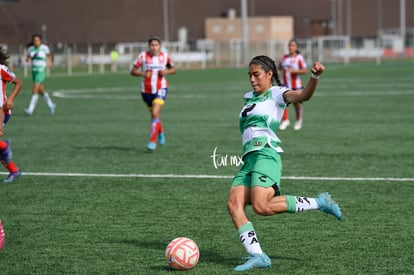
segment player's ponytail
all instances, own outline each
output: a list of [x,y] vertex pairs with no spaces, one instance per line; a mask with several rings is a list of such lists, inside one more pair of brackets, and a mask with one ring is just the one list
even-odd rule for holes
[[9,55],[7,55],[7,54],[0,45],[0,63],[1,65],[5,65],[8,66],[8,63]]
[[276,82],[278,86],[282,86],[279,77],[276,64],[275,63],[270,57],[263,55],[259,56],[257,56],[253,58],[249,64],[249,66],[252,64],[256,64],[261,66],[265,71],[266,72],[272,71],[273,74],[272,79]]

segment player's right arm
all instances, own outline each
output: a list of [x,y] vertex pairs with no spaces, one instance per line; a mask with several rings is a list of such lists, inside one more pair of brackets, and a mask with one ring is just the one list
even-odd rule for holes
[[145,72],[142,71],[141,67],[139,67],[133,66],[133,67],[130,72],[131,75],[134,76],[138,76],[142,77],[145,76]]
[[26,59],[25,59],[27,63],[31,62],[32,58],[31,57],[31,51],[32,47],[31,45],[28,49],[27,56],[26,54]]
[[142,52],[136,59],[133,64],[133,66],[130,72],[131,75],[134,76],[144,77],[145,76],[145,72],[142,70],[144,59],[145,61],[145,57]]

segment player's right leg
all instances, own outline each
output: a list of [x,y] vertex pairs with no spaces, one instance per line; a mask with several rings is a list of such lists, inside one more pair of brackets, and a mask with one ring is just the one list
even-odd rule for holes
[[[29,105],[29,107],[24,109],[24,112],[27,114],[25,115],[31,116],[33,113],[38,101],[39,97],[40,83],[34,82],[32,92],[32,96]],[[33,73],[33,78],[35,82],[36,80],[36,75],[37,74]]]
[[52,114],[52,116],[55,112],[56,106],[57,105],[53,103],[48,93],[48,92],[45,91],[44,84],[42,83],[39,88],[39,91],[42,96],[44,101],[48,106],[50,114]]
[[[157,102],[154,100],[152,105],[151,116],[151,128],[150,141],[146,147],[150,150],[155,150],[156,148],[157,139],[159,138],[159,134],[162,133],[162,129],[160,115],[161,109],[163,105],[158,103],[154,103]],[[164,144],[165,142],[165,136],[163,140]]]
[[287,106],[284,111],[283,115],[282,120],[279,127],[280,130],[285,130],[290,124],[290,123],[288,115],[288,106]]
[[9,174],[7,178],[2,181],[6,183],[10,183],[12,182],[17,178],[21,176],[21,173],[19,169],[15,164],[12,159],[12,152],[10,144],[11,143],[7,140],[3,141],[0,141],[0,160],[3,165],[9,172]]
[[255,157],[251,155],[247,155],[244,160],[244,163],[237,175],[233,178],[232,186],[229,192],[228,200],[227,204],[229,213],[230,214],[234,225],[237,230],[238,236],[248,255],[247,257],[244,257],[245,262],[243,264],[239,265],[234,268],[235,271],[244,271],[256,268],[266,268],[271,267],[271,260],[262,250],[253,225],[248,218],[245,212],[246,205],[250,203],[250,191],[251,193],[250,184],[251,180],[249,171],[251,166],[250,160]]

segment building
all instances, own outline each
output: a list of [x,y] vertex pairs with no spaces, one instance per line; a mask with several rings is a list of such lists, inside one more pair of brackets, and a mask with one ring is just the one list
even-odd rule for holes
[[[150,34],[158,34],[166,40],[173,41],[178,40],[178,30],[184,27],[187,31],[187,36],[190,43],[206,37],[205,18],[227,17],[230,11],[235,11],[235,17],[239,17],[241,0],[211,0],[207,1],[199,0],[91,0],[18,0],[8,1],[0,3],[0,26],[1,30],[0,43],[5,43],[9,45],[24,45],[29,42],[32,33],[41,33],[49,44],[66,43],[113,43],[121,41],[145,41]],[[398,31],[400,24],[400,0],[366,0],[362,1],[348,0],[297,0],[293,1],[283,0],[274,1],[268,0],[248,0],[248,15],[252,17],[259,17],[290,16],[293,20],[293,35],[300,38],[308,38],[313,36],[333,34],[347,34],[353,37],[374,37],[383,30]],[[409,38],[413,34],[414,16],[406,16],[407,34]],[[406,15],[414,13],[414,1],[406,1]]]

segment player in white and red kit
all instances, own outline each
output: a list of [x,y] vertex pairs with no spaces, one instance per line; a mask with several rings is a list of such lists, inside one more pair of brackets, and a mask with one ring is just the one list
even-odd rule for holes
[[[282,79],[282,84],[292,90],[303,90],[303,82],[301,78],[301,74],[307,74],[307,65],[303,57],[300,53],[298,49],[298,43],[295,39],[289,40],[288,47],[289,53],[283,56],[281,60],[279,65],[279,69],[281,69],[283,74]],[[302,103],[294,103],[295,108],[296,112],[296,121],[294,127],[295,130],[299,130],[302,128],[303,118],[303,107]],[[288,113],[288,108],[286,108],[284,112],[282,120],[280,126],[280,130],[285,130],[290,124]]]
[[[8,68],[8,61],[9,56],[0,48],[0,91],[1,95],[0,100],[0,137],[3,135],[4,131],[3,127],[8,121],[11,115],[11,111],[14,107],[14,99],[19,93],[22,87],[22,83],[20,79]],[[2,182],[8,183],[13,182],[17,178],[21,176],[21,173],[19,169],[15,164],[12,159],[12,153],[10,145],[10,141],[6,140],[0,140],[0,161],[3,165],[9,172],[8,177]],[[9,97],[7,97],[6,90],[6,84],[11,82],[15,85]]]
[[168,83],[165,75],[175,74],[176,70],[172,61],[168,54],[165,52],[161,51],[161,39],[157,36],[151,36],[148,40],[149,50],[140,53],[134,62],[130,73],[134,76],[142,77],[141,87],[142,97],[151,112],[151,128],[150,141],[146,147],[150,150],[156,150],[157,140],[161,144],[165,144],[165,138],[161,122],[160,114],[162,107],[165,103],[168,92]]

